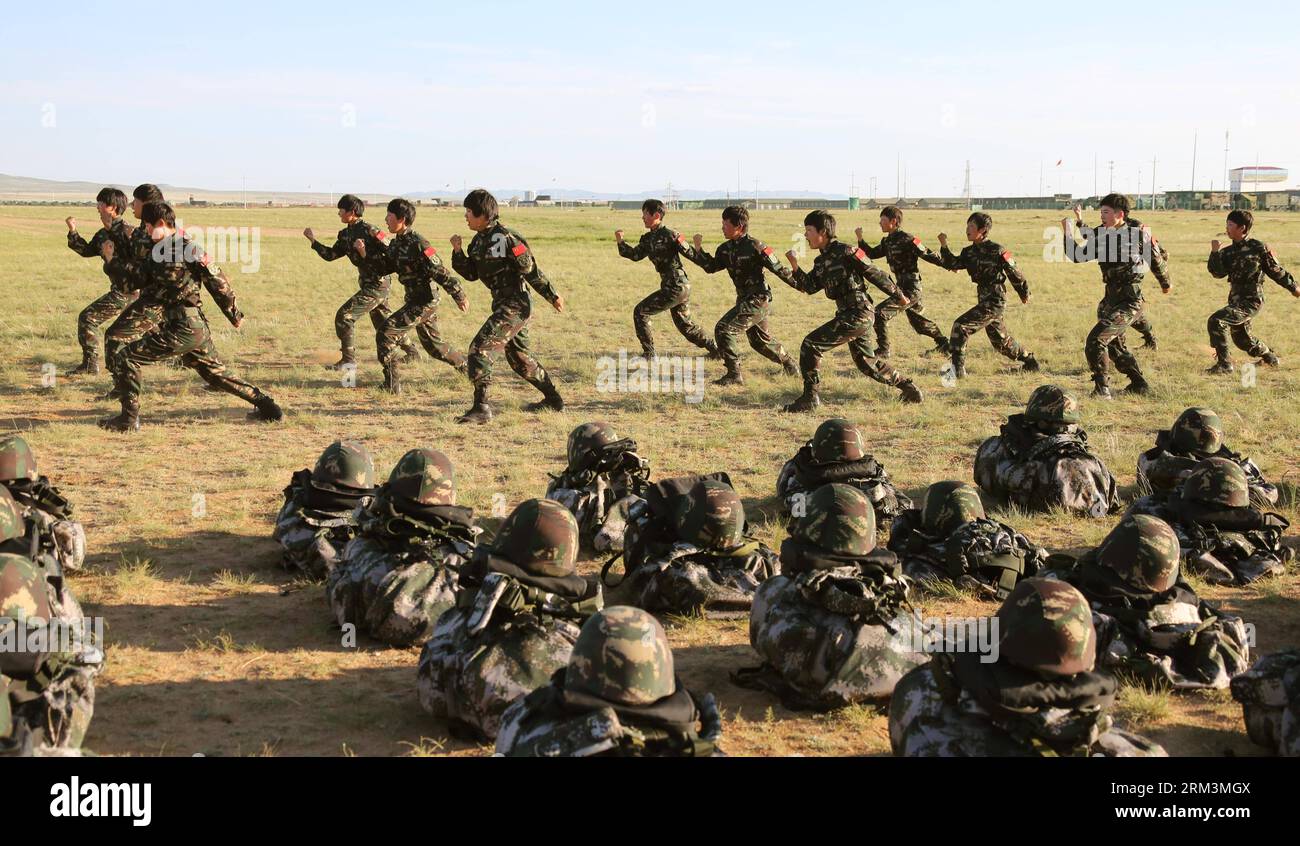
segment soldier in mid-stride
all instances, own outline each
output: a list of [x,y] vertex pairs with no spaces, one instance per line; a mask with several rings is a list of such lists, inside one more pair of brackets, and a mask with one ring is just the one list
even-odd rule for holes
[[1290,292],[1294,298],[1300,296],[1295,278],[1278,263],[1274,254],[1267,244],[1248,236],[1253,224],[1253,214],[1244,210],[1234,210],[1227,215],[1226,231],[1232,243],[1222,249],[1218,240],[1212,241],[1208,269],[1213,278],[1229,278],[1230,287],[1227,305],[1210,316],[1208,323],[1209,336],[1216,355],[1216,362],[1207,372],[1214,374],[1232,372],[1234,368],[1229,358],[1228,345],[1229,332],[1234,344],[1249,355],[1260,359],[1259,363],[1272,367],[1278,367],[1280,358],[1251,332],[1252,322],[1263,306],[1263,280],[1265,275]]
[[[67,376],[100,373],[100,366],[98,327],[110,319],[114,319],[137,298],[138,292],[134,290],[131,278],[120,263],[109,264],[106,260],[102,268],[110,283],[110,289],[82,310],[78,317],[78,338],[82,351],[82,361],[79,366],[67,372]],[[78,232],[75,217],[66,218],[68,247],[83,258],[103,258],[105,242],[113,242],[113,252],[126,255],[130,250],[131,228],[122,217],[127,204],[126,196],[120,189],[105,187],[96,195],[97,209],[102,225],[88,243]]]
[[880,212],[879,225],[884,236],[879,244],[873,247],[864,240],[862,227],[856,229],[858,245],[869,259],[885,258],[899,288],[910,304],[904,308],[898,301],[890,300],[881,303],[875,310],[874,326],[876,338],[876,356],[881,359],[890,357],[890,345],[888,335],[888,322],[901,313],[905,314],[910,325],[917,334],[931,338],[935,343],[934,351],[949,356],[950,348],[948,339],[936,323],[925,316],[922,302],[921,279],[918,264],[919,259],[943,267],[942,259],[922,243],[921,239],[901,230],[903,212],[895,206],[886,206]]

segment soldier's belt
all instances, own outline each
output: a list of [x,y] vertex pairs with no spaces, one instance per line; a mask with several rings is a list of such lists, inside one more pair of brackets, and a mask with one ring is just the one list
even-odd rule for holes
[[201,308],[197,306],[172,306],[166,308],[163,313],[164,317],[168,319],[191,319],[197,317],[204,317]]

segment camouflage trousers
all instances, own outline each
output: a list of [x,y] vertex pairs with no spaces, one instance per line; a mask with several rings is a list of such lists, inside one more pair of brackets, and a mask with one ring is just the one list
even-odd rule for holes
[[1136,381],[1143,380],[1143,375],[1136,358],[1126,345],[1124,335],[1129,326],[1142,317],[1142,303],[1109,304],[1103,301],[1098,307],[1097,322],[1089,334],[1085,344],[1085,356],[1095,384],[1103,387],[1108,381],[1108,370],[1107,359],[1113,362],[1117,370]]
[[[388,291],[382,287],[363,286],[340,306],[335,317],[335,330],[340,342],[342,359],[347,362],[355,362],[354,325],[364,316],[368,314],[377,335],[384,327],[385,321],[390,317],[391,311],[388,307]],[[415,347],[404,338],[400,343],[401,348],[408,354],[415,353]]]
[[438,324],[437,301],[426,303],[407,303],[385,319],[377,334],[377,347],[380,360],[386,372],[396,372],[398,364],[398,351],[411,349],[405,336],[413,327],[422,346],[432,358],[446,363],[459,370],[466,366],[466,357],[455,349],[441,337]]
[[930,338],[940,345],[947,340],[937,324],[924,315],[924,308],[919,283],[906,283],[900,277],[899,288],[912,303],[906,308],[901,307],[892,297],[875,308],[874,325],[876,340],[876,350],[882,357],[888,355],[889,348],[888,329],[888,322],[901,313],[905,314],[910,325],[917,334]]
[[138,415],[140,394],[142,389],[141,366],[180,356],[182,365],[196,371],[207,384],[254,405],[267,395],[251,384],[228,373],[212,342],[208,323],[199,308],[186,308],[182,316],[171,318],[156,331],[119,349],[111,367],[124,414]]
[[984,329],[994,349],[1011,360],[1022,361],[1027,358],[1027,354],[1011,335],[1005,323],[1004,307],[985,303],[979,303],[958,317],[953,325],[949,340],[954,363],[961,363],[968,338],[980,329]]
[[163,324],[163,309],[161,305],[136,299],[121,312],[105,333],[105,362],[110,372],[114,372],[118,352],[130,343],[137,341],[154,331]]
[[645,355],[653,355],[655,348],[650,318],[656,314],[669,311],[673,323],[681,335],[694,346],[708,350],[715,343],[692,318],[689,301],[690,288],[687,284],[673,287],[662,287],[639,302],[633,312],[635,332]]
[[734,368],[740,356],[738,337],[742,332],[746,335],[752,348],[767,359],[780,364],[792,360],[784,348],[767,330],[772,300],[768,295],[741,297],[732,308],[726,312],[716,325],[714,335],[718,349],[729,368]]
[[1260,357],[1269,353],[1270,349],[1252,333],[1252,322],[1260,310],[1258,306],[1228,305],[1209,316],[1207,325],[1211,344],[1220,358],[1228,359],[1228,338],[1229,332],[1234,344],[1249,355],[1255,357]]
[[1144,310],[1129,326],[1142,337],[1146,343],[1150,344],[1155,342],[1155,336],[1152,322]]
[[870,337],[873,319],[873,308],[865,305],[851,310],[838,312],[833,319],[809,333],[801,343],[799,364],[806,389],[815,389],[820,382],[820,362],[823,355],[831,349],[847,343],[854,363],[866,375],[878,382],[892,387],[904,380],[884,359],[877,357]]
[[468,374],[476,388],[485,389],[492,383],[494,359],[504,350],[507,362],[513,371],[540,391],[548,378],[546,371],[532,355],[529,347],[528,322],[531,316],[529,311],[511,307],[495,309],[471,341],[468,360]]
[[83,359],[88,362],[99,360],[99,343],[98,330],[100,326],[111,319],[115,319],[138,298],[138,291],[123,292],[114,289],[109,291],[95,300],[79,313],[77,326],[78,338],[83,354]]

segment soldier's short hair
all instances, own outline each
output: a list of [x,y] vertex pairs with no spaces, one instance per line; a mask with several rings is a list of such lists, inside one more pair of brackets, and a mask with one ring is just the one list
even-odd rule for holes
[[1253,225],[1253,215],[1250,211],[1237,209],[1230,212],[1227,216],[1227,221],[1243,227],[1248,233]]
[[747,209],[742,206],[733,205],[724,208],[721,215],[722,219],[730,223],[734,226],[747,228],[749,223],[749,217]]
[[340,210],[349,212],[359,217],[363,215],[365,208],[365,202],[353,194],[344,194],[338,199],[337,208]]
[[124,212],[128,203],[125,193],[119,189],[111,187],[105,187],[99,191],[96,197],[96,201],[105,205],[113,207],[119,215]]
[[1111,193],[1101,198],[1098,206],[1105,206],[1109,207],[1115,211],[1121,212],[1127,215],[1130,210],[1130,201],[1125,195],[1118,193]]
[[836,233],[836,222],[834,216],[828,211],[821,209],[817,209],[806,215],[804,221],[804,226],[812,226],[829,238],[834,238]]
[[498,204],[494,196],[486,189],[478,188],[471,191],[464,199],[463,206],[477,216],[495,220],[499,217]]
[[974,212],[967,218],[967,223],[974,223],[980,231],[987,232],[991,230],[993,223],[991,216],[983,212]]
[[403,198],[395,198],[388,203],[387,208],[388,212],[405,221],[407,225],[412,224],[416,217],[416,208],[410,201]]
[[643,202],[641,209],[643,213],[658,214],[662,219],[666,214],[666,209],[665,205],[661,200],[655,199],[648,199]]
[[175,212],[172,206],[163,200],[146,202],[141,211],[141,220],[146,223],[156,225],[162,223],[170,228],[174,228],[176,224]]
[[164,196],[160,188],[153,184],[145,183],[137,186],[133,192],[133,198],[141,201],[145,203],[158,202],[164,202]]
[[896,206],[890,205],[881,209],[880,216],[896,222],[901,223],[903,219],[903,211]]

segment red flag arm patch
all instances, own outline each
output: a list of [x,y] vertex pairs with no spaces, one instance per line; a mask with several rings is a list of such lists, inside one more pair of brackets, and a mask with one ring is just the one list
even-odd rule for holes
[[520,243],[515,246],[512,251],[513,256],[518,257],[522,255],[527,252],[528,248],[525,244]]
[[385,241],[387,237],[387,233],[380,230],[376,230],[374,234],[377,239],[381,242]]
[[866,253],[860,248],[855,248],[853,254],[855,258],[864,263],[867,263]]
[[761,253],[765,256],[770,256],[773,252],[773,248],[770,246],[764,246]]
[[426,257],[433,257],[436,253],[436,249],[432,246],[427,246],[423,252]]

